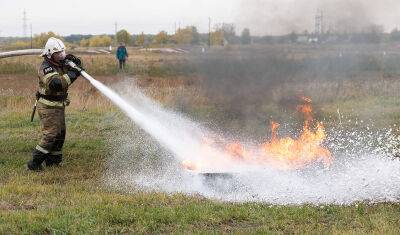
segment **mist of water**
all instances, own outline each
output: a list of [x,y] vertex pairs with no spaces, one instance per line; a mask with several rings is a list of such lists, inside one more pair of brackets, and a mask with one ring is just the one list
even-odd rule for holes
[[[226,201],[241,202],[251,201],[282,205],[295,204],[350,204],[358,201],[379,202],[396,202],[400,200],[400,163],[399,159],[390,158],[389,149],[400,140],[388,130],[382,133],[374,133],[360,132],[356,130],[332,130],[327,134],[331,136],[327,144],[334,153],[336,158],[331,168],[326,169],[318,165],[312,166],[306,169],[294,171],[282,171],[267,167],[253,167],[239,166],[229,162],[222,163],[223,170],[229,169],[236,173],[224,177],[208,177],[201,174],[191,173],[181,168],[180,163],[184,159],[196,160],[225,154],[222,150],[203,146],[203,138],[208,136],[217,135],[197,123],[182,115],[164,108],[147,97],[136,87],[117,88],[123,95],[122,96],[101,83],[89,77],[89,81],[125,113],[140,129],[130,126],[125,126],[118,136],[113,137],[114,143],[113,151],[105,178],[106,183],[111,187],[119,189],[135,191],[139,190],[160,191],[170,193],[178,192]],[[385,143],[379,147],[371,142]],[[220,161],[217,165],[221,166]]]
[[207,148],[200,140],[212,134],[199,125],[180,115],[163,109],[157,104],[146,97],[137,89],[133,92],[138,99],[129,102],[117,93],[100,82],[85,74],[90,83],[109,99],[113,103],[123,111],[128,117],[166,149],[173,153],[175,157],[181,161],[186,159],[197,160],[202,159],[208,156],[224,156],[225,153],[222,152],[217,149]]

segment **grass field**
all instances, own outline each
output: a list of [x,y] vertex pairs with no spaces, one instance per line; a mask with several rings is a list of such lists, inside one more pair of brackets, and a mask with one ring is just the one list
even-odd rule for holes
[[[67,112],[68,135],[64,151],[65,160],[61,168],[48,168],[39,173],[26,171],[25,165],[39,137],[39,126],[37,118],[33,124],[29,120],[36,85],[35,66],[40,60],[34,57],[0,60],[0,234],[33,234],[176,233],[261,233],[284,234],[301,233],[326,234],[400,234],[400,204],[383,203],[373,204],[362,202],[347,206],[325,205],[282,206],[259,203],[226,203],[194,195],[157,193],[138,190],[126,192],[109,188],[103,181],[110,153],[109,140],[120,129],[114,119],[123,118],[122,114],[82,79],[72,86],[70,95],[72,103]],[[290,56],[284,55],[285,60],[270,59],[255,65],[250,57],[251,71],[239,70],[236,62],[226,61],[214,67],[219,60],[219,55],[206,60],[193,60],[185,55],[168,55],[138,52],[131,52],[127,75],[118,73],[112,56],[84,56],[88,71],[107,84],[114,84],[134,75],[138,84],[147,94],[168,107],[185,113],[205,123],[213,121],[221,127],[255,136],[263,135],[267,128],[255,131],[255,127],[266,124],[271,118],[284,120],[288,113],[284,110],[288,105],[284,98],[301,93],[312,96],[316,105],[317,116],[333,126],[337,121],[336,109],[340,108],[343,115],[373,120],[377,128],[400,124],[400,109],[399,102],[400,74],[392,65],[397,58],[390,58],[390,66],[379,66],[371,71],[363,67],[366,62],[361,57],[356,64],[361,66],[348,67],[340,73],[337,69],[311,70],[301,62],[305,49],[296,51],[293,47]],[[239,94],[239,89],[228,85],[235,78],[249,78],[253,86],[240,85],[244,92]],[[277,65],[286,66],[286,74],[264,71],[265,67]],[[267,83],[258,90],[263,83],[253,82],[251,76],[262,77]],[[271,83],[263,74],[280,79]],[[378,66],[382,61],[367,60]],[[231,56],[237,52],[233,50],[224,53]],[[250,68],[245,60],[243,66]],[[233,90],[227,93],[224,89]],[[306,64],[314,64],[314,60]]]

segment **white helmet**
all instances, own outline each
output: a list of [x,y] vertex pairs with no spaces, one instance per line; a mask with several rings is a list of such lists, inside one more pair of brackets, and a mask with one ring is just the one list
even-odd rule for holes
[[50,59],[53,54],[57,52],[65,51],[65,46],[63,42],[59,39],[52,37],[51,36],[48,40],[42,53],[41,56],[46,56]]

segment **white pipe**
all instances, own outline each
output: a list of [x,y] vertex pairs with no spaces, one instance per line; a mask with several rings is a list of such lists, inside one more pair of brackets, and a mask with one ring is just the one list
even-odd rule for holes
[[10,51],[6,52],[0,52],[0,59],[3,58],[18,56],[31,55],[40,55],[43,51],[43,49],[27,49],[25,50]]

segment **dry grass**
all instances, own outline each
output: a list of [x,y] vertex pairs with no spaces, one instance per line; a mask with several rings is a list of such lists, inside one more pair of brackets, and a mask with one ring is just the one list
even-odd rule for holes
[[[130,51],[130,56],[127,61],[125,73],[129,74],[157,76],[169,76],[172,71],[168,69],[169,65],[173,65],[182,62],[183,60],[182,56],[173,54],[164,55],[156,53],[148,53],[136,51]],[[26,56],[20,57],[8,58],[0,60],[0,74],[5,75],[29,75],[36,76],[37,67],[41,63],[42,58],[38,56]],[[113,54],[87,55],[89,54],[75,54],[83,60],[85,69],[91,74],[96,75],[119,75],[118,62]],[[164,66],[165,62],[169,63]]]
[[[174,97],[181,96],[187,96],[194,100],[201,99],[198,89],[191,85],[190,79],[181,78],[176,79],[150,78],[145,78],[138,76],[132,77],[120,76],[96,76],[95,78],[107,85],[111,85],[126,81],[128,77],[134,87],[136,85],[143,89],[145,93],[154,99],[162,103],[170,104]],[[3,86],[0,89],[0,103],[3,112],[9,111],[20,112],[26,112],[30,110],[34,102],[37,89],[37,78],[27,75],[6,75],[0,77],[0,82]],[[114,109],[114,106],[98,91],[87,81],[83,78],[79,78],[70,88],[69,93],[69,97],[72,102],[69,108],[79,110],[90,107],[100,109]]]
[[273,92],[273,99],[275,103],[285,97],[285,94],[296,94],[300,95],[305,94],[310,94],[310,95],[316,103],[322,103],[333,102],[341,100],[361,99],[373,96],[374,97],[387,97],[400,98],[400,93],[398,92],[400,88],[400,77],[395,79],[382,79],[377,76],[377,74],[371,73],[363,76],[363,79],[343,80],[331,80],[327,79],[322,81],[320,80],[310,80],[302,82],[288,82],[276,87]]

